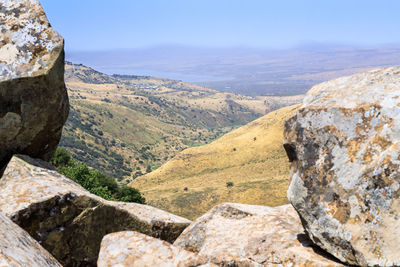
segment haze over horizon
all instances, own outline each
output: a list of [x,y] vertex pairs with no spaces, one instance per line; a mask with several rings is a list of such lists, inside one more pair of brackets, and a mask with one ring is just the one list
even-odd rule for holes
[[239,0],[209,0],[197,1],[175,0],[168,1],[158,0],[137,1],[123,0],[116,0],[112,2],[101,0],[87,0],[83,1],[73,0],[42,0],[41,2],[52,24],[65,38],[67,51],[84,51],[141,48],[169,44],[189,46],[233,47],[240,46],[271,48],[289,48],[310,43],[329,43],[362,46],[372,46],[386,44],[400,44],[400,37],[398,33],[400,1],[394,0],[379,1],[367,0],[357,0],[349,1],[343,0],[331,1],[309,0],[302,1],[290,0],[276,1],[254,0],[247,1]]
[[42,4],[52,24],[66,39],[66,60],[89,66],[108,74],[148,75],[192,82],[215,89],[250,95],[261,94],[265,95],[304,93],[310,86],[325,80],[374,68],[400,64],[400,37],[398,33],[400,1],[346,0],[331,1],[309,0],[302,1],[288,0],[279,1],[251,0],[209,0],[197,1],[175,0],[168,1],[158,0],[137,1],[123,0],[110,1],[96,0],[79,1],[75,0],[41,0]]

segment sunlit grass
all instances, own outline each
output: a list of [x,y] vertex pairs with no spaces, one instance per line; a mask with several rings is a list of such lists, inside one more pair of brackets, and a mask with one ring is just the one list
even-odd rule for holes
[[[229,133],[208,145],[186,149],[168,162],[155,171],[144,176],[137,178],[131,185],[141,190],[150,204],[191,219],[196,218],[216,204],[227,201],[234,202],[275,206],[287,203],[286,194],[288,183],[289,164],[282,146],[283,130],[284,121],[294,115],[298,106],[290,106],[270,113],[240,128]],[[233,186],[226,187],[228,182],[232,182]]]

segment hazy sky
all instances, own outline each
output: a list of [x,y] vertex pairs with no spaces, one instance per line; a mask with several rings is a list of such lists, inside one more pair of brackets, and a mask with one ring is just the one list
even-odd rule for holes
[[286,48],[306,43],[334,43],[358,45],[400,44],[400,0],[392,0],[266,0],[111,0],[40,0],[52,24],[66,39],[67,50],[101,50],[144,47],[171,44],[202,46],[250,46],[276,48]]

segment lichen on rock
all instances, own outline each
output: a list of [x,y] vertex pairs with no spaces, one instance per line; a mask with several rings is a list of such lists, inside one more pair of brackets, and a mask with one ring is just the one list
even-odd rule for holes
[[291,173],[291,183],[288,190],[288,198],[299,213],[305,228],[314,242],[341,260],[350,264],[366,266],[400,266],[400,238],[398,234],[400,206],[400,143],[400,67],[393,67],[363,73],[323,83],[312,88],[307,94],[302,105],[295,116],[286,122],[284,137],[285,147],[292,147],[290,158],[294,158]]
[[62,37],[51,27],[41,6],[37,0],[2,0],[0,4],[0,172],[14,153],[21,153],[46,160],[51,157],[58,144],[63,126],[68,116],[68,97],[64,82],[64,42]]
[[0,25],[0,80],[17,78],[35,76],[40,72],[44,72],[53,64],[54,59],[58,57],[63,48],[63,39],[50,25],[42,8],[37,0],[3,0],[0,4],[0,19],[2,23]]
[[143,204],[107,201],[90,193],[70,179],[59,174],[46,162],[19,155],[13,157],[8,165],[0,182],[0,212],[7,216],[24,229],[65,266],[95,266],[101,242],[104,235],[114,232],[130,230],[139,232],[168,241],[172,243],[191,222],[188,220],[158,209]]
[[224,203],[215,207],[210,211],[193,222],[178,238],[174,243],[175,246],[197,253],[215,264],[223,266],[298,266],[309,267],[316,266],[320,267],[325,266],[343,266],[336,259],[316,247],[305,234],[299,218],[292,206],[288,205],[277,207],[270,207],[229,203]]

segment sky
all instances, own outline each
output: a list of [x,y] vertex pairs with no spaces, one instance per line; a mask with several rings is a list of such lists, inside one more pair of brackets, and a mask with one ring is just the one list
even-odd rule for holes
[[40,0],[52,25],[66,40],[66,51],[93,51],[141,48],[165,45],[224,47],[244,46],[270,48],[287,48],[310,43],[330,43],[364,46],[400,44],[400,0],[392,0],[267,0],[112,0]]

